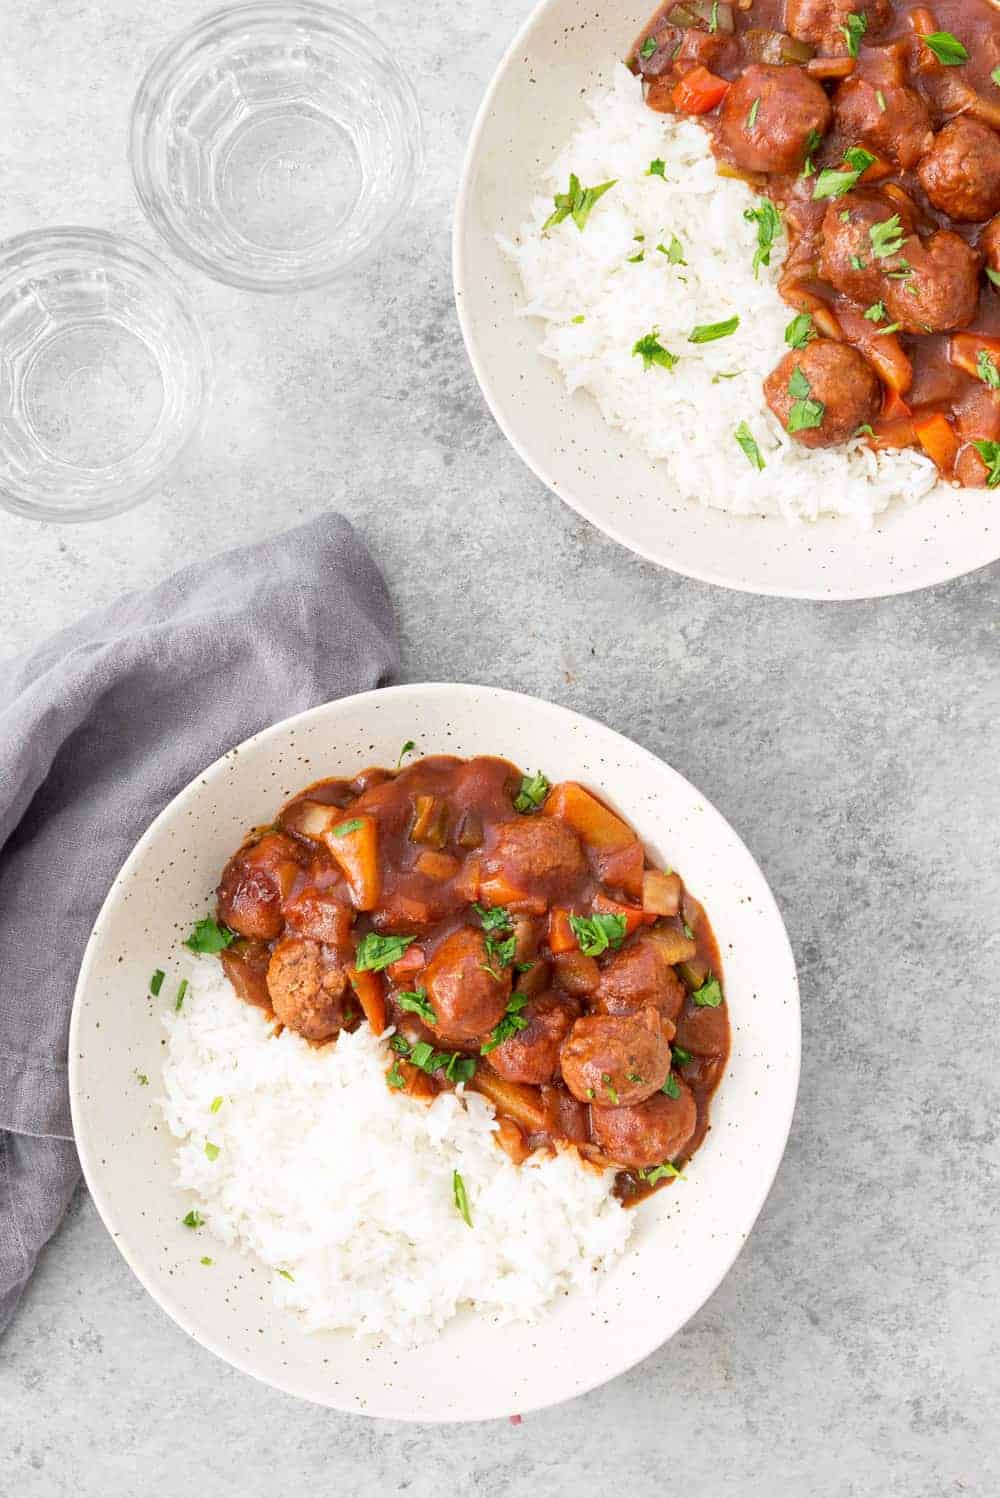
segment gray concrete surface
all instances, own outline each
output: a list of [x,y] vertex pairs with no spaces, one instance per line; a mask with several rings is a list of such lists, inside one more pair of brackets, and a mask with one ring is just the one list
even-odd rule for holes
[[[0,517],[0,648],[17,650],[122,590],[164,577],[185,560],[337,505],[360,526],[391,582],[401,618],[407,679],[466,679],[515,687],[583,709],[632,735],[693,779],[740,829],[764,866],[785,914],[803,975],[804,1062],[799,1106],[786,1159],[754,1235],[721,1289],[681,1334],[638,1369],[594,1394],[523,1423],[443,1429],[382,1425],[302,1406],[227,1369],[174,1328],[135,1282],[82,1194],[48,1253],[0,1351],[0,1493],[16,1498],[268,1497],[309,1492],[360,1495],[627,1493],[639,1498],[935,1498],[1000,1492],[1000,1276],[997,1263],[997,865],[993,822],[999,801],[997,656],[1000,570],[994,568],[920,596],[849,606],[789,604],[726,594],[653,569],[601,537],[550,496],[509,451],[485,409],[463,353],[449,292],[449,213],[463,142],[488,74],[527,7],[524,0],[349,3],[409,58],[429,123],[428,170],[412,220],[375,268],[325,292],[276,301],[235,292],[184,272],[208,320],[221,378],[208,432],[170,492],[117,521],[62,530]],[[124,158],[125,121],[136,78],[163,38],[203,9],[201,0],[7,0],[0,32],[0,234],[62,221],[109,226],[153,242],[132,199]]]

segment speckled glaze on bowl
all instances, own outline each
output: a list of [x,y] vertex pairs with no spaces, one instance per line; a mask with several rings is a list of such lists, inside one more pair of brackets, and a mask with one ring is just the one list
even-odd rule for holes
[[[287,1392],[339,1409],[390,1418],[435,1421],[486,1419],[539,1408],[584,1392],[627,1369],[673,1335],[714,1290],[739,1252],[763,1203],[784,1149],[796,1095],[799,1064],[799,1008],[794,963],[780,915],[760,870],[730,827],[690,784],[650,753],[589,718],[535,699],[489,688],[437,684],[398,687],[336,701],[272,727],[223,756],[176,797],[141,839],[108,894],[85,954],[74,1001],[69,1050],[73,1126],[89,1189],[109,1231],[138,1278],[178,1325],[229,1363]],[[158,966],[171,973],[191,922],[210,909],[220,869],[246,828],[268,821],[279,803],[311,779],[395,762],[403,741],[413,738],[417,753],[498,754],[555,778],[575,777],[596,787],[632,821],[655,853],[680,870],[709,911],[724,959],[733,1035],[732,1061],[715,1100],[712,1130],[683,1181],[643,1206],[629,1251],[592,1297],[568,1296],[540,1325],[499,1327],[464,1312],[431,1344],[413,1352],[354,1341],[344,1333],[306,1335],[294,1313],[273,1306],[266,1268],[181,1223],[193,1200],[175,1185],[171,1140],[158,1109],[163,1053],[162,1011],[174,998],[169,980],[158,999],[148,995],[149,977]]]
[[541,177],[581,121],[582,95],[609,80],[612,71],[654,8],[653,0],[598,0],[583,8],[574,0],[542,0],[515,38],[494,75],[472,130],[456,206],[453,245],[454,288],[459,317],[473,369],[497,423],[520,456],[553,492],[608,535],[645,558],[694,578],[750,592],[797,598],[847,600],[911,591],[962,575],[1000,558],[1000,500],[995,492],[938,487],[919,505],[890,508],[867,533],[845,518],[795,526],[773,517],[741,518],[671,497],[666,472],[605,423],[593,398],[582,392],[568,394],[556,366],[539,353],[544,324],[517,315],[525,300],[518,275],[497,246],[496,234],[513,237],[526,218]]

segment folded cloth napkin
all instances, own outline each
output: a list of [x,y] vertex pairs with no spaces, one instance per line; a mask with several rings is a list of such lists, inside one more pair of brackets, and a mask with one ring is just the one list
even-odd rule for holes
[[299,529],[189,567],[152,591],[128,595],[58,634],[39,649],[0,666],[0,1332],[6,1326],[42,1247],[62,1217],[80,1174],[72,1140],[66,1069],[67,1031],[74,985],[87,938],[110,884],[135,842],[157,813],[198,771],[253,731],[320,702],[384,684],[399,664],[392,608],[382,577],[348,522],[329,514]]

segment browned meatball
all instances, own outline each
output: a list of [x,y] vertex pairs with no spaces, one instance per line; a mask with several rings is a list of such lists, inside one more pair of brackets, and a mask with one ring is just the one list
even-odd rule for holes
[[240,850],[226,865],[217,892],[219,917],[231,929],[244,936],[268,940],[279,935],[283,926],[282,901],[290,893],[293,881],[298,874],[302,856],[292,840],[280,834],[268,834],[252,846]]
[[698,1057],[715,1057],[728,1055],[729,1041],[729,1024],[725,1007],[696,1006],[692,1003],[685,1007],[678,1019],[676,1039],[677,1044]]
[[797,66],[751,64],[733,83],[727,92],[721,111],[721,129],[724,146],[735,163],[746,170],[762,172],[797,172],[803,164],[813,132],[822,136],[829,127],[831,116],[830,104],[821,85]]
[[481,1042],[503,1017],[511,990],[511,972],[506,968],[492,967],[485,945],[483,933],[467,926],[453,933],[439,946],[425,969],[423,979],[428,1001],[436,1016],[434,1024],[429,1026],[440,1039],[454,1045],[467,1045]]
[[915,165],[930,143],[932,135],[930,117],[927,106],[917,93],[903,84],[877,80],[856,74],[840,84],[834,96],[833,106],[840,132],[851,145],[861,144],[909,169]]
[[821,407],[818,425],[801,427],[791,434],[809,448],[833,446],[848,440],[862,425],[873,421],[880,407],[881,388],[877,377],[862,355],[850,345],[818,338],[803,350],[789,352],[765,381],[764,390],[769,405],[787,430],[794,412],[796,421],[816,417],[816,404]]
[[527,1027],[516,1032],[488,1053],[488,1061],[498,1073],[508,1081],[534,1085],[548,1084],[556,1077],[559,1066],[560,1049],[576,1018],[577,1009],[549,991],[533,999],[520,1011],[521,1018],[527,1021]]
[[679,1096],[674,1099],[659,1091],[639,1105],[616,1108],[591,1107],[592,1136],[606,1157],[630,1169],[643,1169],[676,1159],[691,1141],[697,1125],[697,1111],[693,1093],[683,1081],[678,1080]]
[[310,1040],[318,1041],[331,1038],[340,1030],[343,1019],[343,1002],[347,981],[344,970],[332,962],[329,955],[319,943],[298,937],[285,937],[273,950],[267,973],[267,983],[275,1015],[283,1024]]
[[887,280],[883,296],[891,321],[900,323],[905,331],[914,333],[941,332],[963,328],[974,318],[978,303],[981,256],[957,234],[942,229],[923,241],[913,236],[905,242],[902,253],[907,263],[905,275]]
[[892,7],[888,0],[787,0],[785,24],[789,34],[799,40],[811,43],[822,52],[841,56],[846,50],[846,29],[848,17],[851,13],[863,15],[868,23],[863,37],[866,42],[876,35],[890,17]]
[[979,248],[985,256],[987,266],[1000,276],[1000,216],[997,216],[988,224],[980,237]]
[[973,222],[984,220],[1000,211],[1000,136],[988,126],[972,119],[956,118],[947,123],[935,137],[932,146],[919,163],[918,176],[928,198],[935,207],[955,220]]
[[650,1006],[669,1021],[675,1021],[686,996],[685,987],[655,940],[650,937],[639,937],[610,958],[601,971],[600,982],[592,1004],[595,1009],[606,1014],[630,1014]]
[[328,945],[338,946],[345,942],[354,919],[354,910],[347,902],[346,891],[343,900],[338,900],[329,892],[310,885],[300,890],[285,904],[284,913],[287,928],[297,934]]
[[662,1087],[670,1069],[671,1052],[655,1009],[648,1008],[637,1015],[590,1015],[577,1019],[562,1049],[561,1066],[564,1081],[575,1097],[615,1108],[641,1102]]
[[912,215],[905,208],[878,192],[861,189],[847,194],[829,204],[823,219],[820,261],[820,275],[839,291],[864,307],[878,301],[883,295],[886,274],[898,268],[899,255],[879,258],[873,251],[872,232],[896,217],[901,237],[909,236],[913,229]]
[[587,864],[581,843],[575,832],[562,821],[551,817],[524,816],[499,826],[494,846],[482,861],[483,876],[502,873],[517,887],[540,893],[549,901],[556,899],[587,873]]

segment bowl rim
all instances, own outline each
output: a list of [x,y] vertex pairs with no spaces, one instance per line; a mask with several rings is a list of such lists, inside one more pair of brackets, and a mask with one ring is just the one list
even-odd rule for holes
[[423,120],[416,92],[409,78],[392,55],[385,57],[380,70],[390,78],[408,119],[407,138],[412,155],[411,168],[394,198],[392,212],[373,237],[360,244],[350,255],[307,272],[277,278],[243,272],[203,252],[176,228],[173,216],[163,212],[150,168],[147,148],[156,111],[166,82],[185,54],[235,20],[295,20],[327,31],[334,22],[368,44],[379,41],[369,26],[353,14],[322,0],[239,0],[206,13],[167,38],[147,66],[136,89],[130,108],[127,149],[132,184],[139,206],[150,225],[182,260],[217,282],[245,290],[282,296],[313,290],[335,280],[377,249],[393,223],[401,223],[410,210],[424,166]]
[[187,1315],[181,1298],[156,1281],[115,1225],[114,1209],[103,1184],[98,1150],[88,1136],[82,1098],[83,1008],[106,914],[115,905],[120,887],[178,808],[226,771],[233,757],[286,735],[305,721],[342,707],[350,708],[385,697],[464,697],[469,694],[490,698],[511,714],[526,704],[552,711],[569,725],[578,724],[622,742],[644,762],[680,781],[725,827],[756,877],[755,900],[775,924],[788,967],[788,1089],[786,1106],[769,1127],[767,1166],[755,1178],[741,1226],[711,1288],[666,1338],[651,1319],[652,1335],[628,1350],[627,1358],[598,1365],[569,1393],[522,1403],[519,1413],[527,1414],[582,1396],[630,1370],[675,1336],[714,1294],[741,1253],[763,1207],[784,1157],[796,1107],[801,1070],[801,1012],[795,955],[777,901],[753,854],[715,805],[665,760],[605,723],[559,703],[503,688],[468,683],[415,682],[375,689],[324,702],[264,728],[224,752],[202,771],[196,773],[156,816],[135,845],[110,886],[87,943],[76,982],[69,1028],[68,1079],[73,1130],[85,1182],[104,1226],[133,1273],[159,1307],[198,1344],[257,1381],[330,1409],[422,1424],[455,1424],[506,1416],[509,1412],[460,1416],[382,1409],[373,1397],[362,1409],[342,1396],[323,1398],[296,1381],[294,1369],[285,1377],[270,1377],[212,1333],[206,1333]]
[[[706,560],[698,565],[672,557],[669,561],[632,537],[558,480],[522,439],[504,409],[503,403],[478,347],[467,308],[466,292],[476,269],[466,254],[464,235],[469,218],[479,151],[497,97],[509,70],[541,17],[564,0],[537,0],[496,64],[475,116],[462,163],[452,222],[452,281],[455,304],[466,352],[484,399],[501,432],[527,467],[556,497],[625,549],[658,567],[698,581],[750,595],[826,603],[848,603],[921,591],[972,573],[999,560],[1000,551],[957,571],[944,560],[916,579],[907,576],[854,591],[847,588],[823,586],[819,581],[799,586],[736,577],[713,567],[710,548],[706,548]],[[734,516],[718,511],[739,522],[759,523],[759,516]],[[845,525],[854,524],[846,517],[840,517]]]
[[98,505],[68,512],[54,505],[19,499],[0,481],[0,508],[20,517],[42,522],[74,524],[106,519],[125,513],[161,491],[202,433],[214,392],[215,374],[208,334],[191,290],[172,267],[154,251],[129,236],[108,230],[73,224],[58,224],[22,232],[0,241],[0,278],[4,275],[8,261],[16,254],[63,247],[77,250],[84,256],[94,256],[97,263],[109,257],[138,269],[158,291],[173,298],[187,328],[187,346],[198,387],[197,397],[191,402],[187,419],[175,425],[178,440],[164,463],[140,485]]

